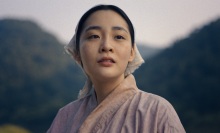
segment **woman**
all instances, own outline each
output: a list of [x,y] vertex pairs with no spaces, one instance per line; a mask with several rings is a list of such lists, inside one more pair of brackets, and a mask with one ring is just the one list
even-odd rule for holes
[[60,109],[49,130],[48,133],[71,133],[78,132],[82,133],[93,132],[97,132],[101,133],[106,132],[117,133],[121,132],[126,133],[162,133],[166,132],[173,133],[183,133],[185,131],[173,107],[164,99],[158,96],[148,93],[142,91],[137,88],[135,80],[132,74],[135,69],[136,69],[144,62],[135,44],[134,35],[134,29],[132,23],[124,12],[116,6],[110,5],[99,5],[92,8],[84,14],[80,20],[74,36],[70,43],[66,46],[66,50],[70,53],[83,70],[87,77],[87,81],[82,91],[80,90],[79,99],[71,103]]

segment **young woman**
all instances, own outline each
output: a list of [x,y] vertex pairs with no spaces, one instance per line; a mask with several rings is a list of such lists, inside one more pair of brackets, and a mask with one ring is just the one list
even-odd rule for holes
[[87,82],[79,95],[79,99],[71,103],[60,109],[49,130],[48,133],[74,133],[76,132],[83,133],[97,132],[102,133],[104,132],[113,133],[184,133],[185,131],[173,107],[164,99],[156,95],[144,92],[137,88],[134,76],[132,75],[133,71],[139,67],[144,62],[135,44],[133,25],[125,13],[118,7],[111,5],[99,5],[92,8],[83,15],[78,24],[75,35],[66,47],[66,49],[73,57],[83,70],[87,77]]

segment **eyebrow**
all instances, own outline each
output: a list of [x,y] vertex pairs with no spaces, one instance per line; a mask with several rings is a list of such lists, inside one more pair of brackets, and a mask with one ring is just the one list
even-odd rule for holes
[[99,26],[90,26],[86,28],[85,31],[86,32],[90,30],[100,30],[102,28]]
[[124,28],[119,26],[115,26],[111,29],[116,30],[122,30],[128,33],[128,31]]
[[[90,30],[100,30],[103,28],[99,26],[90,26],[86,28],[85,31],[86,32]],[[126,32],[129,33],[125,28],[119,26],[116,26],[112,27],[112,30],[121,30]]]

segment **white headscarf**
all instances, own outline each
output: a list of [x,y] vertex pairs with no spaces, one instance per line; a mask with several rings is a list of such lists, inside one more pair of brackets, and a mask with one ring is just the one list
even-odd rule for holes
[[[81,65],[81,64],[82,63],[77,60],[79,56],[80,55],[76,55],[80,52],[77,52],[76,47],[76,35],[74,35],[69,43],[64,47],[68,54],[70,54],[79,66],[80,66],[87,77],[87,80],[82,90],[80,90],[78,97],[78,98],[82,98],[86,96],[92,89],[93,85],[91,81],[84,71]],[[144,61],[142,57],[139,52],[138,48],[137,48],[136,44],[134,44],[135,56],[135,57],[132,62],[129,62],[127,67],[125,71],[125,76],[127,76],[132,73],[138,68],[139,68]],[[75,33],[77,30],[76,28],[76,30]]]

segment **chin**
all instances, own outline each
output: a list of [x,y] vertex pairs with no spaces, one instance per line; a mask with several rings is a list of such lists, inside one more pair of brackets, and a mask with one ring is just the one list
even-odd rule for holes
[[99,76],[99,79],[104,80],[118,79],[119,78],[122,76],[124,77],[124,74],[121,74],[109,72],[110,73],[106,72],[98,75],[96,76]]

